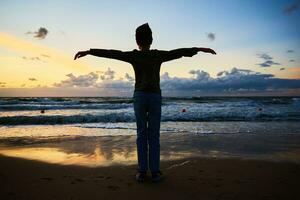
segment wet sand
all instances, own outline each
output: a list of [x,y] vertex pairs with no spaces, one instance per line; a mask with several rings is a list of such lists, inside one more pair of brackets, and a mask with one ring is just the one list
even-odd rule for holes
[[295,163],[263,161],[261,160],[247,160],[227,158],[188,158],[180,160],[164,161],[161,164],[161,168],[164,174],[165,179],[160,183],[153,183],[150,181],[143,183],[137,183],[134,179],[134,175],[136,171],[136,165],[117,165],[105,167],[92,167],[69,165],[50,164],[43,162],[10,157],[0,156],[0,199],[62,199],[66,200],[87,199],[177,199],[200,199],[204,200],[209,199],[268,199],[272,200],[281,199],[300,199],[299,181],[300,177],[300,165]]

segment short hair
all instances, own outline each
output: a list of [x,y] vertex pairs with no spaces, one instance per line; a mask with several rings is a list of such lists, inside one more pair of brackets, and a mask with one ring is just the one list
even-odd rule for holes
[[144,46],[151,45],[153,40],[152,36],[152,32],[150,27],[149,27],[148,23],[146,23],[136,28],[136,32],[135,37],[136,35],[136,41],[139,46]]

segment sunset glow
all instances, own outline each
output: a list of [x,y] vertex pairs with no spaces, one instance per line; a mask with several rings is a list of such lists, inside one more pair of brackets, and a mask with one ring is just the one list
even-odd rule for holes
[[[130,51],[137,48],[134,36],[135,27],[148,21],[153,31],[154,41],[151,48],[165,50],[196,46],[213,48],[218,52],[216,56],[200,53],[192,58],[184,58],[163,64],[161,70],[161,79],[165,81],[179,79],[201,83],[194,80],[200,72],[207,73],[210,77],[209,81],[218,82],[220,78],[218,74],[226,75],[234,69],[251,72],[246,76],[257,73],[272,79],[296,79],[300,83],[299,59],[300,55],[300,29],[298,21],[300,16],[298,8],[286,11],[287,3],[281,0],[270,3],[266,1],[239,1],[233,0],[225,2],[213,1],[209,3],[205,1],[166,1],[162,3],[157,1],[145,2],[133,1],[127,2],[118,0],[108,1],[91,1],[72,3],[65,1],[46,1],[42,2],[30,1],[23,2],[15,1],[1,1],[0,6],[0,96],[38,95],[47,96],[75,95],[83,96],[87,94],[93,96],[99,96],[97,90],[115,95],[123,95],[130,96],[134,88],[134,72],[130,64],[114,60],[90,56],[74,61],[73,58],[76,52],[92,48],[115,49],[126,51]],[[275,87],[281,91],[298,89],[293,81],[293,86]],[[238,89],[245,91],[256,91],[257,89],[253,84]],[[229,85],[220,92],[232,91],[236,86]],[[89,76],[95,76],[93,82],[83,82],[89,81]],[[170,88],[161,88],[168,93]],[[221,79],[236,79],[232,77],[225,77]],[[193,95],[195,91],[190,91],[187,95]],[[81,80],[80,85],[73,82]],[[119,90],[112,92],[111,87]],[[171,83],[163,83],[170,86]],[[153,10],[157,11],[154,16]]]

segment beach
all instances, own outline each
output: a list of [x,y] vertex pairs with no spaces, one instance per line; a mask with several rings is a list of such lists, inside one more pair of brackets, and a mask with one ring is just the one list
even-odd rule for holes
[[[259,137],[252,135],[246,139],[245,135],[236,136],[219,134],[203,136],[188,134],[162,134],[161,139],[161,168],[164,178],[161,183],[152,183],[150,179],[143,183],[137,183],[134,178],[137,168],[136,161],[135,136],[70,137],[57,139],[41,139],[33,141],[28,139],[13,139],[2,141],[2,146],[0,150],[0,177],[1,199],[114,199],[118,198],[129,199],[164,199],[168,198],[179,199],[298,199],[300,195],[299,189],[300,167],[300,153],[296,144],[300,144],[298,134],[280,134],[276,136],[266,135]],[[294,141],[285,146],[295,146],[286,151],[281,148],[271,149],[272,143],[276,146],[282,146],[277,141]]]
[[[298,181],[300,177],[300,109],[299,98],[290,97],[280,98],[244,98],[184,98],[177,99],[167,98],[163,100],[160,142],[161,169],[164,179],[159,183],[151,183],[150,176],[145,183],[137,183],[134,176],[137,170],[136,131],[131,98],[0,98],[0,199],[114,199],[118,198],[129,199],[269,199],[300,199],[300,194]],[[186,112],[181,112],[183,107]]]
[[51,164],[43,162],[0,156],[1,175],[0,173],[1,180],[0,185],[1,188],[0,199],[8,199],[107,199],[205,199],[300,199],[299,187],[300,169],[299,164],[289,163],[270,162],[259,160],[222,159],[206,158],[192,158],[173,161],[166,161],[161,163],[162,170],[165,178],[161,183],[152,183],[148,181],[144,183],[137,183],[134,179],[134,175],[136,171],[136,165],[131,165],[127,166],[121,165],[94,168],[71,165],[63,165]]

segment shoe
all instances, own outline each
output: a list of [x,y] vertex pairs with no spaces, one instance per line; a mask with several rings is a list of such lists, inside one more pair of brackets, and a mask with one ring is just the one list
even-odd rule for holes
[[152,172],[152,180],[151,178],[152,182],[160,182],[162,179],[162,172],[160,171],[156,171],[158,172]]
[[144,182],[146,178],[147,173],[145,172],[137,172],[136,177],[135,177],[137,182]]

